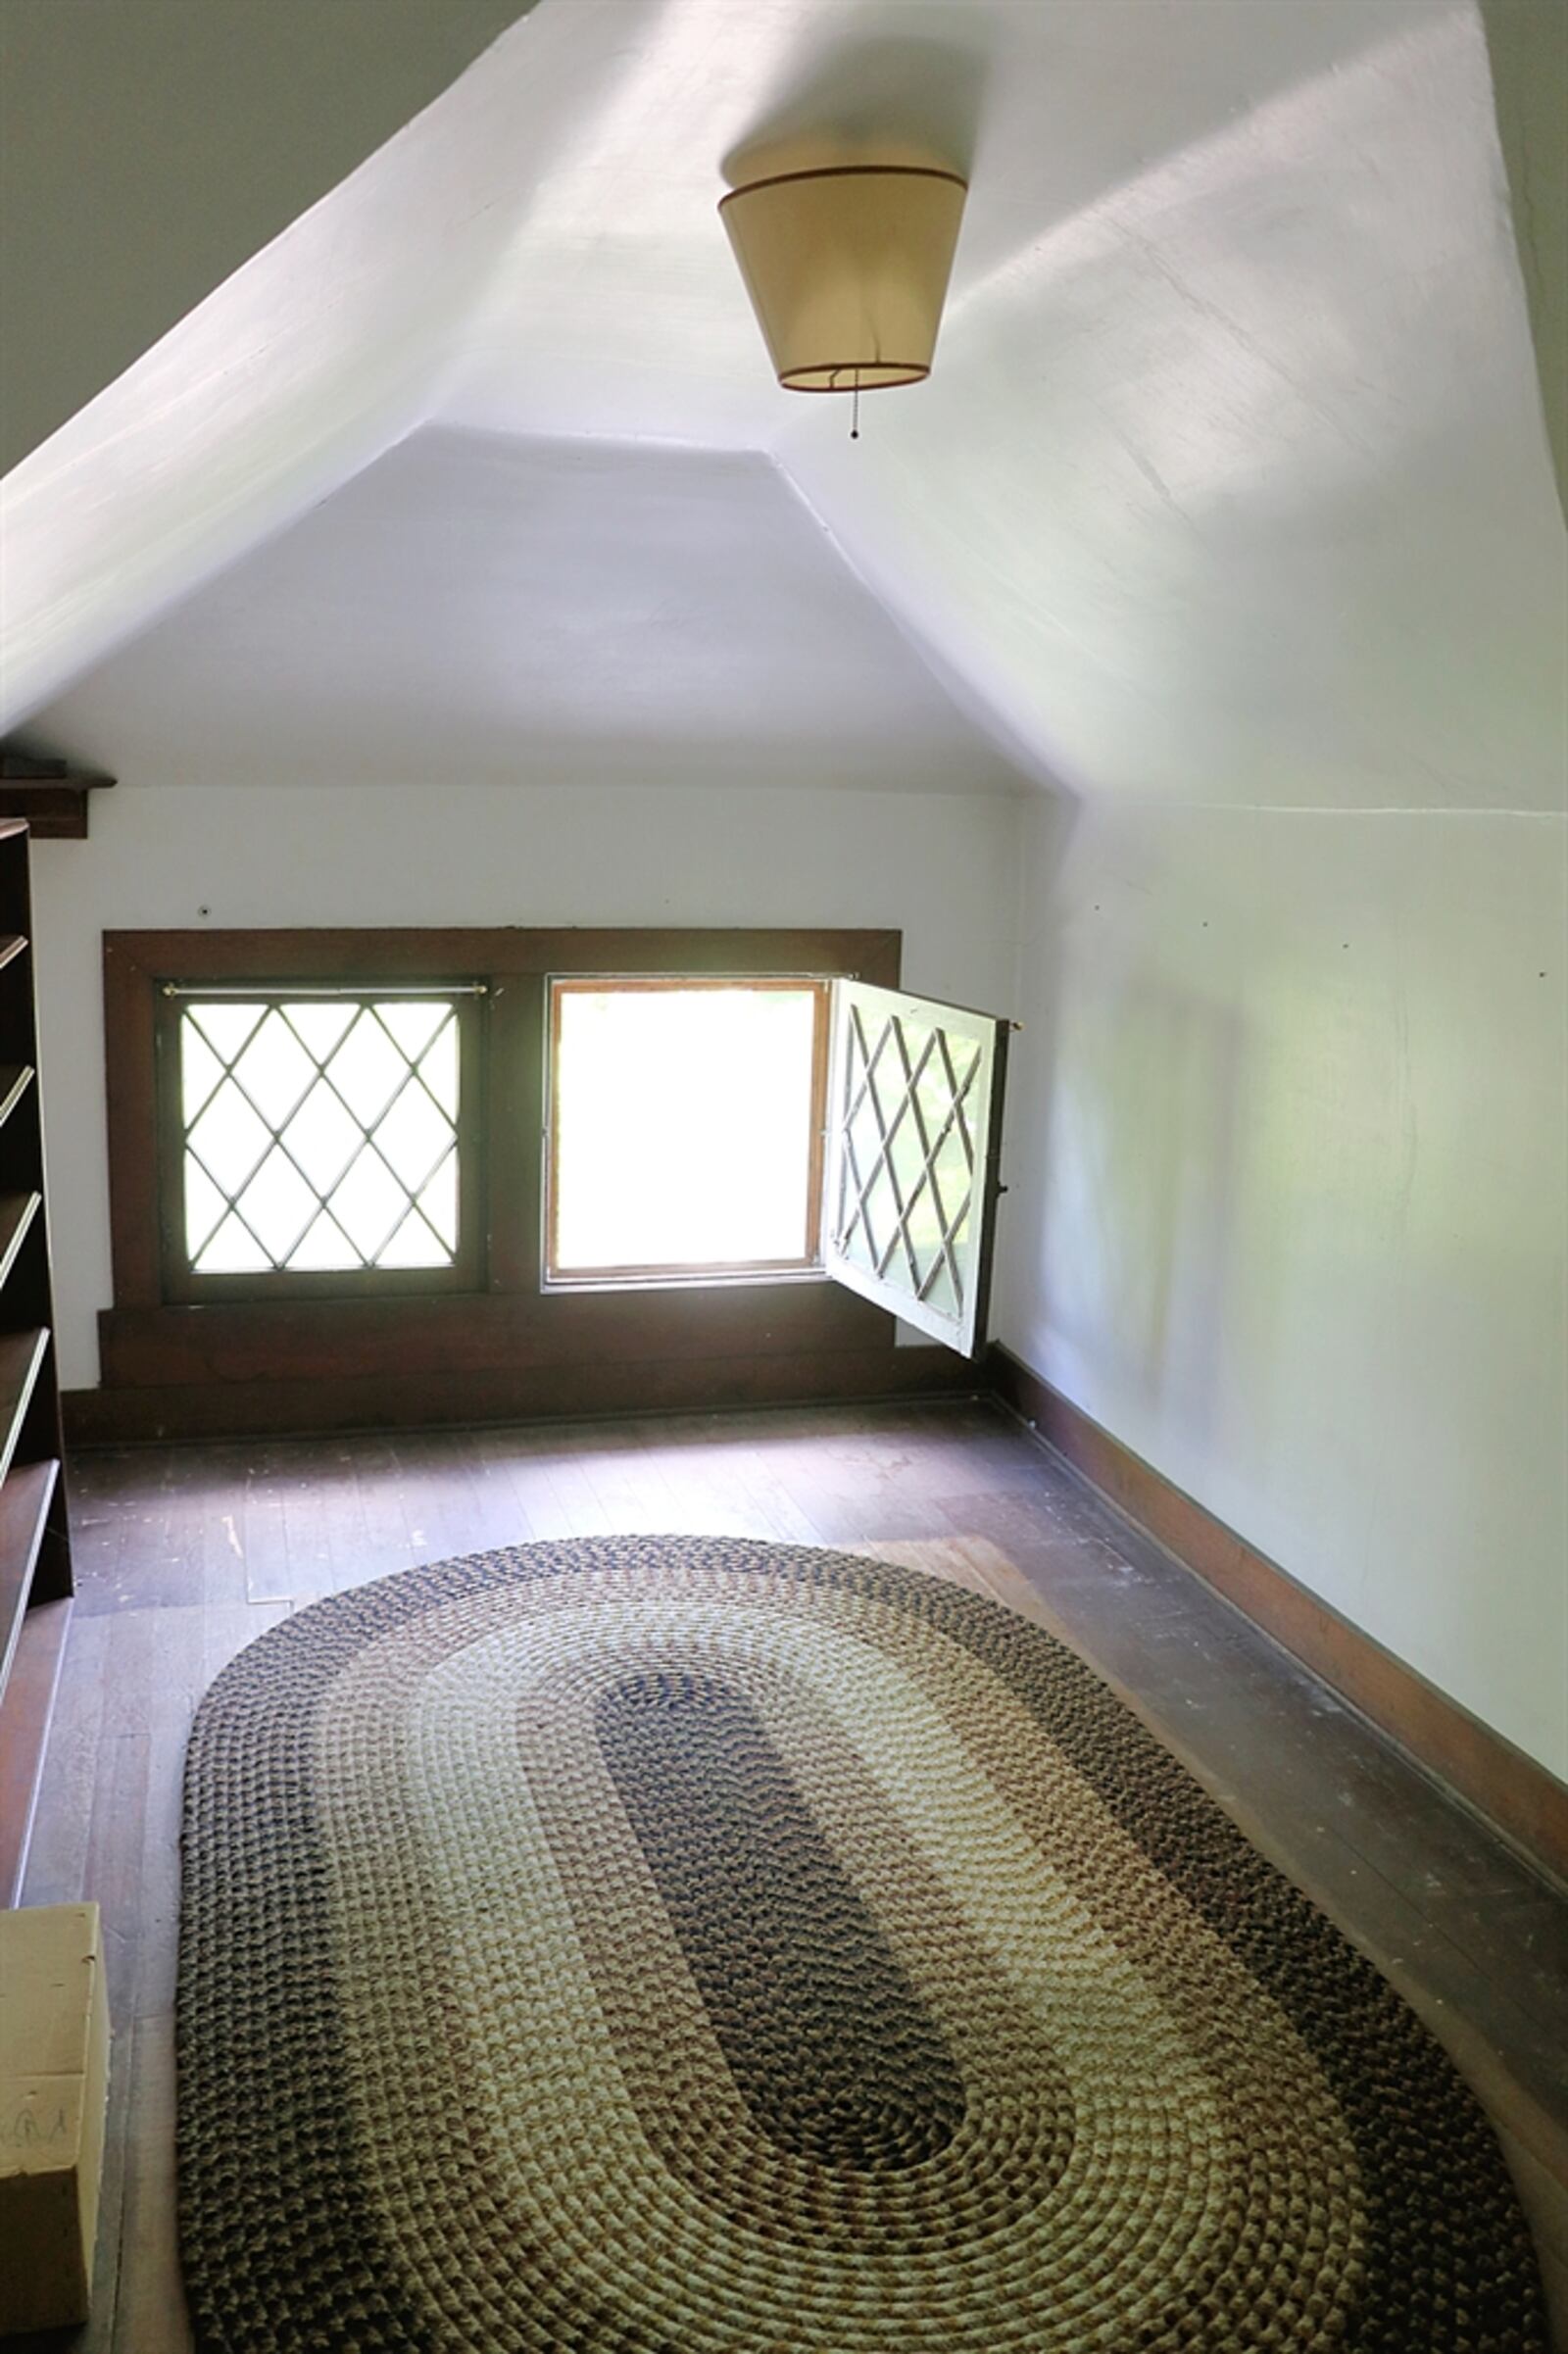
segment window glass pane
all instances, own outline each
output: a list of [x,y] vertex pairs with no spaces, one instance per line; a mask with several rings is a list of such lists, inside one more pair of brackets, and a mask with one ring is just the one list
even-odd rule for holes
[[451,1019],[450,1008],[439,1001],[413,1001],[402,1004],[389,1004],[379,1008],[380,1018],[393,1039],[410,1061],[416,1061],[430,1044],[438,1029]]
[[923,1295],[929,1304],[945,1313],[956,1314],[961,1305],[954,1287],[948,1262],[944,1257],[928,1274]]
[[890,1157],[902,1199],[907,1204],[913,1197],[923,1172],[925,1156],[911,1109],[906,1100],[895,1107],[890,1123]]
[[269,1010],[242,1052],[243,1087],[250,1102],[274,1133],[298,1104],[312,1082],[316,1067],[281,1011]]
[[187,1153],[184,1174],[186,1231],[192,1252],[199,1251],[209,1239],[226,1212],[226,1199],[191,1155]]
[[263,1005],[222,1002],[194,1007],[186,1015],[187,1024],[196,1028],[225,1064],[233,1059],[262,1019],[265,1009]]
[[317,1000],[293,1005],[287,1009],[296,1034],[315,1061],[324,1064],[360,1011],[359,1004]]
[[187,1127],[198,1116],[223,1076],[223,1065],[194,1024],[187,1024],[183,1041],[182,1061],[182,1110]]
[[361,1152],[332,1195],[333,1213],[367,1262],[372,1262],[399,1222],[407,1204],[407,1195],[378,1154],[368,1146]]
[[356,1270],[372,1266],[438,1267],[454,1263],[458,1238],[458,1022],[451,999],[193,1004],[183,1009],[180,1030],[186,1252],[196,1273]]
[[[841,1212],[840,1247],[854,1263],[869,1271],[875,1271],[878,1261],[879,1243],[875,1231],[871,1226],[866,1205],[862,1201],[857,1209],[854,1203],[846,1203]],[[848,1222],[853,1216],[853,1224]]]
[[420,1058],[418,1066],[419,1078],[438,1105],[452,1119],[456,1119],[459,1076],[457,1024],[450,1018]]
[[557,1272],[706,1267],[808,1259],[816,1240],[806,1235],[813,1160],[813,1052],[819,996],[813,988],[623,987],[604,987],[559,989],[554,1085]]
[[264,1271],[270,1263],[260,1245],[236,1215],[228,1213],[202,1253],[203,1269],[221,1273]]
[[241,1196],[242,1213],[253,1234],[275,1262],[282,1264],[312,1220],[317,1199],[281,1149],[273,1147]]
[[458,1164],[456,1152],[450,1152],[442,1164],[420,1191],[418,1202],[419,1209],[449,1252],[456,1248],[458,1208]]
[[404,1088],[375,1129],[376,1146],[400,1180],[414,1193],[423,1184],[443,1157],[451,1141],[451,1125],[422,1086],[414,1080]]
[[411,1210],[379,1253],[377,1263],[384,1267],[421,1267],[445,1263],[448,1253],[429,1225],[417,1210]]
[[301,1241],[291,1253],[287,1263],[293,1269],[323,1271],[351,1267],[360,1263],[359,1253],[328,1211],[322,1210],[317,1216]]
[[211,1178],[232,1199],[268,1151],[270,1131],[231,1077],[224,1081],[189,1133],[189,1149]]
[[348,1111],[338,1095],[324,1080],[318,1080],[288,1127],[288,1148],[305,1176],[324,1199],[364,1141],[364,1131]]
[[930,1140],[934,1143],[948,1121],[952,1107],[953,1088],[947,1067],[939,1052],[928,1052],[921,1056],[915,1092]]
[[332,1081],[352,1112],[368,1130],[374,1125],[407,1074],[408,1063],[383,1025],[368,1007],[362,1013],[327,1065]]
[[976,1165],[979,1134],[989,1120],[989,1063],[997,1026],[986,1018],[852,982],[840,995],[841,1024],[836,1044],[831,1271],[896,1312],[904,1305],[921,1328],[944,1340],[961,1327],[960,1347],[970,1345],[979,1209]]

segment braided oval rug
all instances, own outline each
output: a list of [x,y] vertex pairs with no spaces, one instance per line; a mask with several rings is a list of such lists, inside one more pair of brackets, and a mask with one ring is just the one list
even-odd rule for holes
[[1131,2354],[1165,2349],[1508,2354],[1546,2346],[1532,2248],[1494,2136],[1475,2102],[1410,2011],[1068,1649],[1009,1609],[932,1576],[871,1560],[752,1542],[662,1538],[542,1544],[409,1571],[308,1608],[261,1638],[220,1676],[200,1710],[188,1757],[178,2022],[180,2227],[198,2342],[206,2349],[610,2354]]

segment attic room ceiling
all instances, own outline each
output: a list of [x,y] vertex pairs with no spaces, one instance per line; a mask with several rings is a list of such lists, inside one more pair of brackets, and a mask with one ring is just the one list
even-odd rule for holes
[[489,437],[427,427],[404,442],[281,536],[241,561],[62,697],[48,714],[51,733],[129,775],[177,784],[503,781],[673,783],[711,778],[749,785],[1011,788],[1014,773],[960,714],[765,457]]
[[[1075,793],[1121,792],[1293,807],[1550,809],[1562,802],[1563,543],[1479,14],[1469,0],[1323,0],[1293,10],[1239,0],[542,0],[440,99],[221,287],[9,476],[4,715],[105,760],[150,722],[156,665],[207,643],[270,576],[263,545],[320,503],[370,497],[386,452],[425,427],[478,429],[558,469],[563,446],[609,443],[637,507],[665,468],[664,612],[689,617],[708,592],[712,495],[755,500],[747,563],[787,577],[807,503],[858,600],[855,576],[1017,769]],[[777,391],[715,217],[724,164],[799,136],[886,129],[888,110],[972,173],[972,192],[931,384],[872,400],[853,450],[837,406]],[[721,737],[754,657],[717,622],[703,662],[671,640],[698,701],[670,743]],[[469,741],[498,746],[521,724],[500,666],[467,680]],[[507,624],[524,645],[554,627],[549,580],[518,550]],[[559,472],[592,530],[602,477]],[[341,641],[368,679],[373,649],[346,611]],[[331,540],[330,507],[300,530],[306,547]]]

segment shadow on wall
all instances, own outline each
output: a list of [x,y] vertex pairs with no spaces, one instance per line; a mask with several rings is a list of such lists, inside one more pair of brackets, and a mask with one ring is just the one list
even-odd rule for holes
[[[1014,1188],[1006,1260],[1011,1294],[1045,1300],[1048,1312],[1033,1336],[1014,1330],[1009,1343],[1094,1412],[1097,1397],[1138,1398],[1155,1426],[1203,1454],[1219,1433],[1227,1334],[1236,1328],[1237,1217],[1244,1196],[1252,1051],[1244,1007],[1175,985],[1167,957],[1128,930],[1126,874],[1102,902],[1068,900],[1062,881],[1077,809],[1065,799],[1041,808],[1026,867],[1017,1001],[1026,1035],[1017,1042],[1007,1175]],[[1253,1346],[1266,1349],[1269,1302],[1250,1299],[1244,1317]]]
[[1568,174],[1563,171],[1564,126],[1568,122],[1568,10],[1550,0],[1540,6],[1528,0],[1481,0],[1500,144],[1509,184],[1512,221],[1527,297],[1547,432],[1552,447],[1560,502],[1568,517]]
[[1234,1227],[1249,1044],[1240,1010],[1175,988],[1153,958],[1141,954],[1088,1008],[1074,1050],[1094,1066],[1094,1086],[1075,1090],[1068,1075],[1060,1107],[1059,1178],[1048,1208],[1057,1239],[1053,1254],[1058,1286],[1083,1266],[1083,1299],[1062,1298],[1061,1330],[1098,1356],[1100,1373],[1121,1396],[1141,1398],[1152,1424],[1205,1453],[1214,1435],[1226,1336],[1233,1328]]
[[974,154],[989,63],[977,48],[911,36],[867,38],[863,22],[856,36],[797,60],[789,77],[723,160],[722,174],[730,185],[774,172],[806,168],[846,155],[891,157],[904,148],[967,175]]

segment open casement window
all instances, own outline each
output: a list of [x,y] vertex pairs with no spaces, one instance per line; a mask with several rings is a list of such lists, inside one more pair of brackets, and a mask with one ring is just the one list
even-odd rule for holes
[[824,1260],[829,1275],[963,1355],[974,1355],[984,1345],[996,1208],[1008,1025],[1005,1021],[856,982],[836,985]]
[[814,977],[568,977],[551,983],[546,1286],[568,1289],[827,1275],[966,1355],[983,1345],[1005,1023],[861,983]]
[[564,1287],[712,1281],[814,1272],[820,1265],[820,1206],[831,983],[809,976],[558,977],[551,985],[547,1282]]
[[477,1279],[479,1239],[476,1193],[477,1025],[482,985],[206,987],[169,983],[161,993],[163,1243],[166,1297],[189,1301],[267,1293],[340,1296],[362,1291],[471,1290]]

